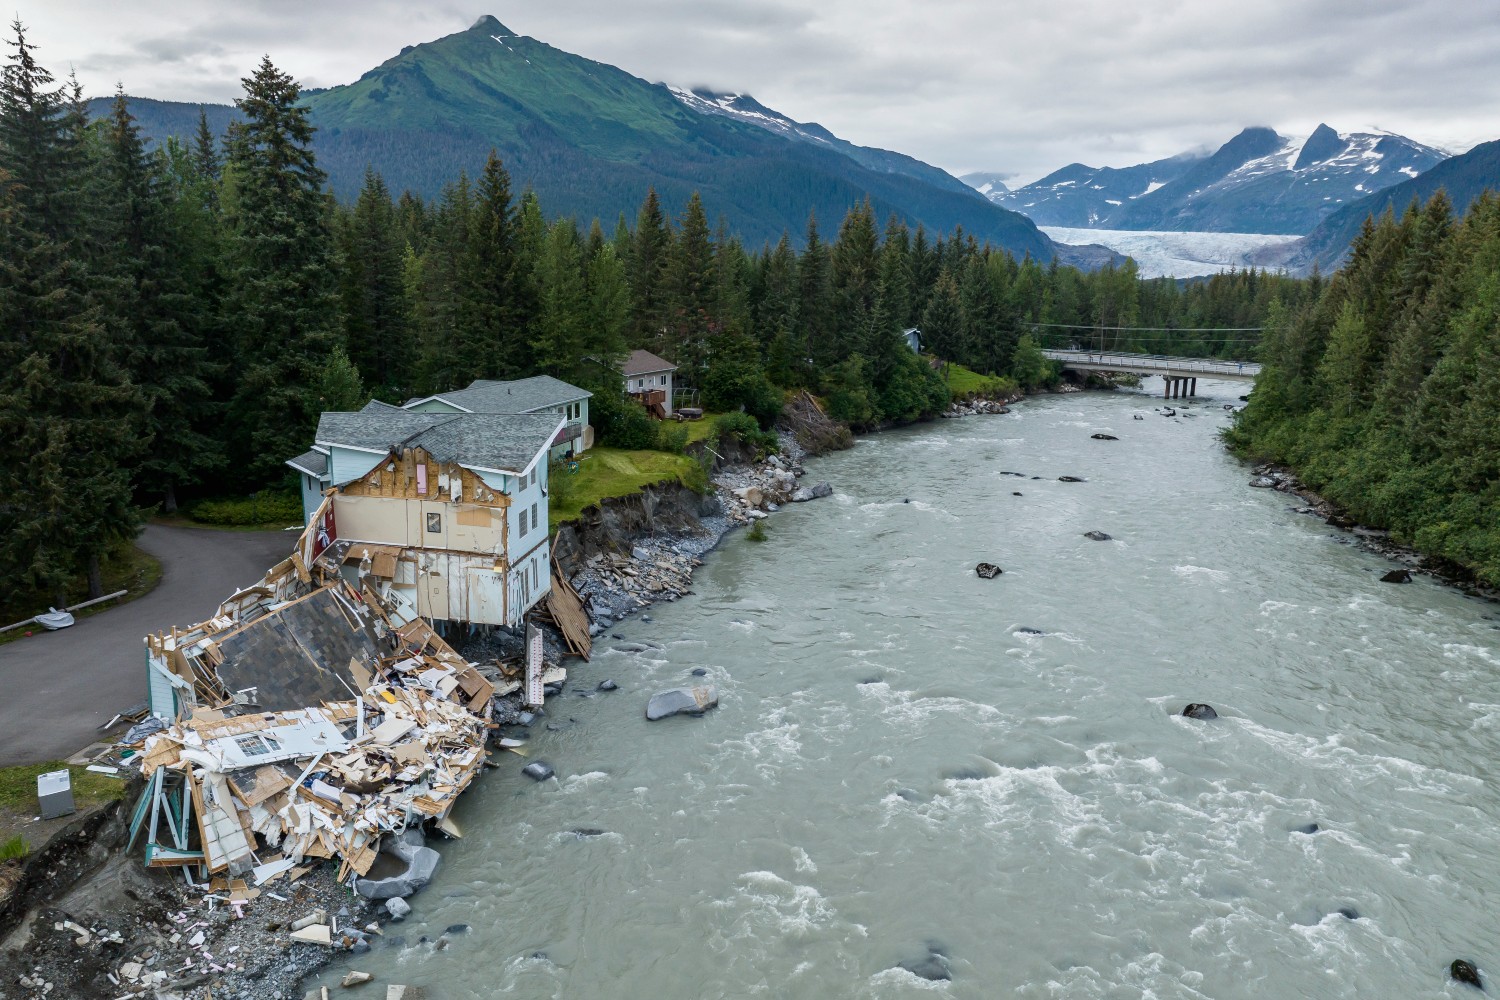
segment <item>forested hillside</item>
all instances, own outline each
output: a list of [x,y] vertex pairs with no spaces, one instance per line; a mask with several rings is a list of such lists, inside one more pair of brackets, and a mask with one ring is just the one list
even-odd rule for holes
[[590,415],[603,442],[639,449],[664,443],[640,407],[625,402],[616,366],[627,351],[644,347],[679,364],[679,377],[713,411],[745,410],[769,427],[789,390],[806,388],[823,397],[832,415],[856,426],[924,419],[946,408],[950,393],[932,360],[910,352],[901,331],[921,325],[931,352],[1029,387],[1056,381],[1032,334],[1074,338],[1080,326],[1123,344],[1164,351],[1236,354],[1248,346],[1182,328],[1257,325],[1272,301],[1299,302],[1306,284],[1247,271],[1193,284],[1138,281],[1131,266],[1088,273],[992,248],[961,231],[936,235],[892,217],[881,224],[870,201],[850,201],[829,235],[808,215],[798,253],[789,237],[757,253],[709,222],[715,209],[694,194],[668,206],[649,190],[633,221],[552,221],[534,190],[516,197],[507,167],[492,153],[476,176],[454,175],[438,198],[395,197],[372,170],[349,205],[334,200],[313,150],[314,130],[297,84],[266,59],[247,79],[228,133],[220,137],[205,114],[191,140],[149,149],[123,95],[104,119],[90,121],[84,95],[54,82],[18,29],[0,91],[0,427],[17,460],[5,465],[0,568],[15,587],[58,595],[83,571],[97,590],[99,557],[133,536],[145,515],[208,497],[281,492],[292,476],[282,463],[307,448],[319,413],[464,386],[473,379],[551,374],[594,391]]
[[1304,309],[1273,309],[1261,350],[1265,369],[1230,438],[1235,447],[1248,456],[1288,463],[1311,486],[1367,524],[1390,528],[1396,537],[1439,559],[1467,568],[1490,585],[1500,585],[1500,296],[1500,200],[1485,194],[1457,224],[1446,196],[1440,191],[1422,207],[1409,209],[1398,221],[1389,210],[1376,222],[1367,220],[1346,265]]

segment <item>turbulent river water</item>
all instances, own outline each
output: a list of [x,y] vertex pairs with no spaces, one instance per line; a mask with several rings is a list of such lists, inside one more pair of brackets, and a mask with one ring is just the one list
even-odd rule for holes
[[[521,776],[517,757],[466,795],[456,815],[466,837],[443,845],[440,875],[374,951],[327,970],[329,986],[350,966],[427,989],[430,1000],[503,996],[672,1000],[705,997],[1423,998],[1468,995],[1444,975],[1457,956],[1500,971],[1493,916],[1500,889],[1500,798],[1488,774],[1500,748],[1500,639],[1494,607],[1423,578],[1405,587],[1378,582],[1389,562],[1357,548],[1271,490],[1255,490],[1216,439],[1242,386],[1208,383],[1206,396],[1169,419],[1145,393],[1094,393],[1032,398],[1005,415],[948,421],[862,438],[853,450],[808,463],[837,495],[773,514],[763,544],[736,533],[706,558],[689,597],[622,624],[546,710],[557,731],[534,727],[529,752],[554,764],[559,778],[539,785]],[[720,708],[699,719],[643,720],[648,693],[687,682],[700,665],[721,693]],[[896,966],[929,958],[943,952],[953,979],[932,983]],[[1176,715],[1189,702],[1210,702],[1222,717],[1205,723]],[[1003,565],[1003,577],[977,579],[979,560]],[[580,698],[608,677],[620,691]]]

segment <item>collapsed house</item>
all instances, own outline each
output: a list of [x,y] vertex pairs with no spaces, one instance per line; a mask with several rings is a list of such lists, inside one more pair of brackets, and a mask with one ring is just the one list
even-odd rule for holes
[[339,877],[373,898],[383,894],[378,882],[366,879],[384,842],[394,855],[410,854],[391,836],[431,822],[455,835],[451,809],[485,764],[494,695],[521,692],[525,704],[541,705],[544,685],[565,679],[561,666],[545,671],[537,641],[526,664],[477,665],[464,661],[401,596],[390,575],[375,572],[376,546],[328,545],[316,522],[304,531],[292,556],[269,571],[260,583],[233,595],[204,623],[146,637],[150,716],[124,740],[135,752],[148,786],[131,815],[131,846],[143,838],[149,867],[181,867],[192,875],[254,876],[257,885],[320,859],[339,859]]

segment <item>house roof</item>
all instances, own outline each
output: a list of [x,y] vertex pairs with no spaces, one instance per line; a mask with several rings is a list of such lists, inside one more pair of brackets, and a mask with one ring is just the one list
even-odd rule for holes
[[526,471],[550,445],[565,419],[555,414],[416,413],[392,408],[370,412],[326,412],[321,415],[316,436],[316,444],[383,453],[398,447],[422,447],[440,462],[450,462],[476,469],[520,473]]
[[341,445],[345,447],[384,453],[390,449],[406,443],[413,437],[439,423],[456,418],[459,414],[414,412],[404,411],[396,412],[375,411],[345,412],[325,412],[321,415],[315,437],[315,445]]
[[371,399],[359,412],[363,413],[382,412],[402,412],[402,408],[394,405],[385,403],[379,400]]
[[292,459],[287,460],[284,464],[315,478],[322,478],[327,472],[327,455],[317,451],[309,451]]
[[520,473],[525,471],[539,454],[548,448],[565,420],[557,414],[459,414],[417,435],[410,443],[424,448],[436,459],[469,467]]
[[623,364],[622,373],[627,377],[660,372],[675,371],[677,366],[649,352],[642,350],[634,350]]
[[464,389],[437,394],[433,397],[472,413],[503,414],[522,414],[579,401],[591,397],[593,393],[547,375],[540,375],[529,378],[510,381],[477,380]]

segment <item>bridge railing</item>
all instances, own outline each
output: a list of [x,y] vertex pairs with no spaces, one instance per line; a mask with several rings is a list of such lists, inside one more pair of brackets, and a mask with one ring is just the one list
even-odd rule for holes
[[1139,368],[1157,371],[1192,371],[1216,374],[1253,376],[1259,373],[1261,365],[1256,362],[1226,361],[1209,359],[1080,350],[1042,349],[1044,356],[1057,360],[1104,367],[1114,366]]

